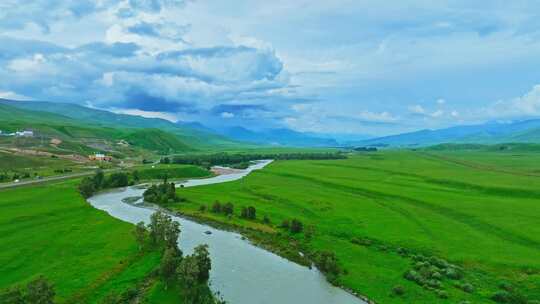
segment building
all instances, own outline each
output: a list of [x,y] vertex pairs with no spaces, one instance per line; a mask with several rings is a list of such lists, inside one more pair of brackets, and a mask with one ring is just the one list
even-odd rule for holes
[[104,161],[108,162],[112,161],[112,157],[108,156],[104,154],[98,153],[97,153],[93,155],[89,155],[89,160],[94,161]]
[[24,131],[19,131],[15,132],[15,136],[20,137],[32,137],[34,136],[34,132],[32,131],[26,130]]

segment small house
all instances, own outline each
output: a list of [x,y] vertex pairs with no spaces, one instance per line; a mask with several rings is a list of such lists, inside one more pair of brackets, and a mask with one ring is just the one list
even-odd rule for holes
[[89,158],[92,161],[104,161],[108,162],[112,161],[112,157],[104,154],[98,153],[93,154],[95,155],[90,155]]

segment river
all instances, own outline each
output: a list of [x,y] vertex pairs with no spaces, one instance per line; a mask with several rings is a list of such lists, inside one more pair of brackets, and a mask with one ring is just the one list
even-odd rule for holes
[[[253,245],[237,233],[221,230],[180,217],[173,217],[181,226],[179,245],[184,254],[190,254],[198,244],[208,244],[212,262],[212,268],[210,274],[210,288],[215,292],[219,293],[227,303],[236,304],[297,304],[301,303],[318,304],[361,304],[365,302],[344,291],[329,284],[321,273],[314,268],[310,269],[287,260],[277,255]],[[142,196],[144,190],[137,187],[130,187],[108,191],[98,194],[88,199],[89,203],[96,208],[105,211],[112,216],[121,220],[135,224],[141,221],[148,223],[150,216],[155,210],[122,202],[124,198]],[[193,179],[177,184],[189,187],[219,183],[237,180],[244,177],[254,170],[262,169],[272,161],[268,160],[258,162],[246,169],[231,174],[221,175],[204,179]]]

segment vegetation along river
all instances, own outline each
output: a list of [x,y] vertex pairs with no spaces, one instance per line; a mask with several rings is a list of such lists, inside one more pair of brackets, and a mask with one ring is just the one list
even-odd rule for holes
[[[229,304],[264,304],[268,303],[293,304],[303,303],[318,304],[360,304],[364,302],[343,290],[329,284],[318,270],[305,267],[289,261],[279,256],[255,246],[236,233],[217,229],[180,217],[172,217],[181,224],[181,234],[179,245],[184,254],[190,254],[195,246],[204,243],[208,244],[212,262],[212,268],[210,274],[210,287],[214,292],[218,292]],[[115,218],[135,224],[141,221],[148,223],[150,216],[154,211],[150,208],[124,203],[123,199],[132,197],[141,196],[144,190],[136,187],[127,187],[98,194],[88,199],[89,203],[96,208],[105,211]],[[244,170],[240,170],[233,173],[204,179],[193,179],[182,183],[185,187],[189,187],[219,183],[237,180],[242,178],[254,170],[261,169],[272,161],[260,161]]]

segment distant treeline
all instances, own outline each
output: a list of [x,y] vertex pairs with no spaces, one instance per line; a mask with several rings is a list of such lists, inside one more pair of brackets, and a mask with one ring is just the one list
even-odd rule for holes
[[346,155],[340,152],[322,152],[317,153],[286,153],[264,154],[244,154],[236,153],[238,154],[221,153],[202,155],[184,155],[171,157],[173,158],[162,158],[161,163],[189,164],[207,167],[218,165],[232,165],[236,164],[249,163],[250,161],[267,159],[280,160],[317,160],[340,159],[345,159]]
[[379,150],[375,147],[357,147],[353,149],[356,151],[363,152],[375,152]]

